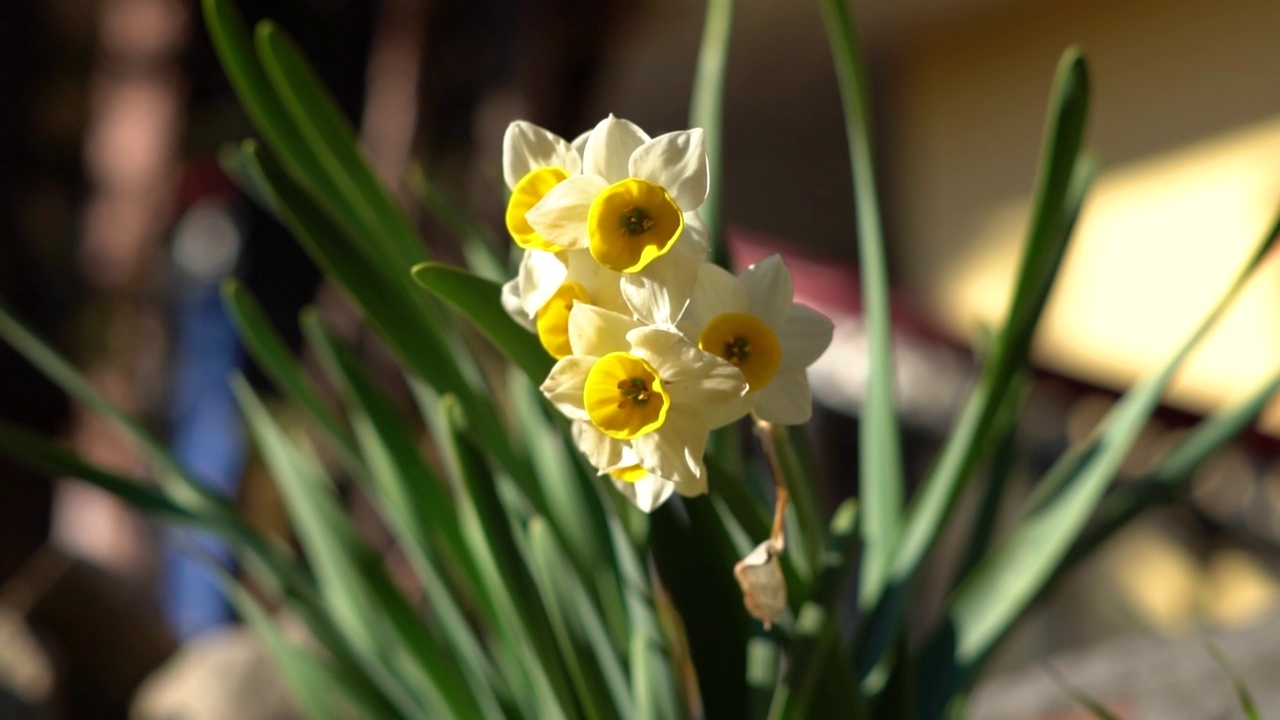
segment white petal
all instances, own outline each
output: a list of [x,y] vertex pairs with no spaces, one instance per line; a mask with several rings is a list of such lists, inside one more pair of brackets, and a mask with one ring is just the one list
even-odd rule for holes
[[679,324],[680,329],[692,340],[696,341],[701,332],[715,316],[728,312],[745,312],[747,303],[745,292],[732,273],[711,263],[703,263],[699,268],[697,281],[688,305]]
[[635,150],[628,164],[630,176],[650,181],[664,187],[683,211],[693,211],[703,203],[708,193],[709,173],[705,147],[704,132],[699,128],[665,134],[649,141]]
[[633,439],[631,443],[641,466],[653,474],[670,479],[680,485],[686,483],[697,483],[705,477],[705,468],[702,460],[710,430],[700,414],[693,408],[678,408],[672,405],[661,428]]
[[521,260],[517,276],[518,284],[517,288],[522,306],[530,318],[535,318],[537,314],[559,289],[567,275],[567,268],[555,253],[538,250],[527,249]]
[[793,293],[792,275],[779,255],[772,255],[756,263],[743,272],[739,279],[746,291],[748,307],[748,311],[773,328],[780,328],[792,305]]
[[653,475],[649,474],[635,482],[613,481],[619,492],[629,499],[643,512],[649,513],[664,503],[673,494],[676,484]]
[[561,359],[553,367],[545,381],[540,386],[541,393],[566,416],[575,420],[585,420],[588,416],[585,409],[583,396],[585,382],[588,372],[599,358],[582,355],[573,355]]
[[576,446],[593,466],[602,471],[617,467],[621,461],[625,447],[623,442],[610,437],[596,428],[588,421],[575,421],[571,427],[571,434]]
[[676,324],[685,308],[697,282],[700,260],[697,256],[689,252],[683,240],[679,240],[667,253],[654,260],[638,273],[623,273],[620,287],[623,297],[634,314],[648,324]]
[[759,393],[745,395],[728,402],[704,405],[702,409],[708,425],[712,429],[717,429],[735,422],[743,417],[751,411],[756,403]]
[[518,287],[520,283],[519,278],[513,278],[502,285],[501,303],[505,311],[517,322],[530,331],[536,331],[536,326],[533,319],[525,309],[522,303]]
[[586,146],[587,143],[591,134],[590,129],[580,134],[571,141],[571,146],[580,157],[584,155]]
[[583,154],[583,172],[604,178],[609,184],[628,178],[628,161],[634,151],[650,139],[648,135],[633,123],[610,115],[593,129],[587,141]]
[[687,243],[686,250],[696,255],[700,261],[705,260],[709,252],[709,231],[700,215],[697,211],[684,211],[685,230],[680,239],[681,243]]
[[631,314],[622,296],[620,286],[622,274],[605,267],[593,258],[587,249],[564,251],[558,255],[563,258],[568,269],[568,280],[579,283],[585,288],[590,299],[590,304],[624,314]]
[[608,186],[602,179],[591,175],[571,177],[552,188],[525,216],[531,227],[552,243],[567,248],[577,248],[586,247],[588,243],[586,224],[588,211],[596,196]]
[[526,121],[515,121],[508,126],[503,139],[503,164],[504,180],[511,190],[527,174],[533,170],[544,167],[561,167],[571,176],[578,174],[581,168],[579,153],[566,141],[553,133]]
[[804,369],[816,361],[827,349],[831,343],[834,329],[832,321],[823,314],[805,305],[797,304],[792,306],[788,317],[777,331],[777,336],[783,352],[782,369]]
[[627,336],[633,354],[649,362],[656,370],[672,400],[672,406],[685,405],[702,408],[729,403],[746,393],[747,385],[740,370],[721,358],[701,350],[681,334],[665,328],[649,326],[632,330]]
[[757,397],[753,412],[758,417],[769,422],[782,425],[796,425],[808,422],[812,414],[812,397],[807,377],[803,370],[784,370],[778,372],[767,385],[756,393]]
[[707,474],[704,467],[702,475],[696,480],[692,482],[687,482],[673,483],[675,491],[684,497],[695,497],[707,494],[708,490]]
[[638,328],[639,324],[627,316],[592,305],[575,303],[569,314],[568,332],[570,345],[576,354],[600,357],[611,352],[626,351],[631,347],[626,337],[630,331]]

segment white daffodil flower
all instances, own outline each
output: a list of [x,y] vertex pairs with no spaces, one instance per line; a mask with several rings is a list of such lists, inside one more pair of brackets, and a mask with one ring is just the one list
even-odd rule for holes
[[726,359],[742,372],[750,388],[747,394],[731,405],[711,409],[707,415],[712,428],[725,425],[752,411],[760,419],[777,424],[790,425],[806,423],[812,415],[812,397],[805,369],[823,354],[832,340],[833,324],[826,316],[806,306],[793,303],[792,275],[779,256],[773,255],[753,265],[737,277],[716,265],[702,264],[694,293],[677,327],[703,350]]
[[585,248],[605,267],[624,274],[622,282],[624,296],[643,298],[653,285],[667,286],[669,295],[681,309],[695,282],[698,264],[707,256],[706,232],[695,212],[707,197],[709,177],[702,130],[698,129],[669,133],[652,139],[636,125],[610,115],[591,131],[583,148],[582,175],[569,178],[548,189],[542,200],[524,215],[530,227],[553,245],[568,248]]
[[581,152],[558,135],[526,121],[515,121],[508,126],[503,141],[503,169],[505,182],[511,191],[505,216],[507,229],[515,242],[522,248],[554,252],[564,249],[543,236],[531,227],[525,218],[526,213],[540,202],[549,191],[570,177],[577,176],[581,170]]
[[596,263],[586,250],[565,250],[558,253],[527,249],[522,258],[517,276],[503,285],[502,304],[511,316],[538,336],[544,348],[557,359],[573,354],[569,340],[568,323],[570,310],[577,303],[595,305],[615,312],[628,313],[629,309],[621,294],[619,282],[621,275]]
[[[540,388],[546,397],[573,422],[574,443],[600,472],[615,472],[639,480],[641,471],[671,481],[678,489],[693,495],[706,492],[706,471],[703,458],[709,433],[707,410],[731,404],[748,390],[741,372],[727,361],[697,348],[672,328],[643,326],[626,316],[590,305],[576,304],[569,314],[570,343],[576,354],[560,359]],[[651,494],[657,482],[644,486]]]

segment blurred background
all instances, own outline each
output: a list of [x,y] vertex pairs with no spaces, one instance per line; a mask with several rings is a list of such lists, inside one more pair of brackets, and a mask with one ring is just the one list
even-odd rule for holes
[[[1262,233],[1280,195],[1280,5],[1272,0],[857,0],[853,4],[869,59],[894,302],[899,393],[910,477],[925,472],[974,376],[973,350],[1002,316],[1019,255],[1052,73],[1063,48],[1078,43],[1089,60],[1094,90],[1087,141],[1102,165],[1035,344],[1036,374],[1011,456],[1015,470],[1002,517],[1011,514],[1053,457],[1091,431],[1122,390],[1170,353],[1219,296]],[[296,344],[298,309],[315,302],[357,341],[366,337],[353,313],[275,221],[239,194],[218,168],[218,146],[252,134],[209,45],[196,3],[182,0],[8,0],[0,15],[0,297],[75,362],[105,394],[152,426],[203,479],[239,502],[255,523],[288,534],[278,502],[244,440],[225,377],[247,366],[218,300],[219,282],[234,273],[263,301],[277,328]],[[525,118],[572,138],[612,111],[656,134],[684,127],[704,6],[687,0],[258,0],[239,4],[248,21],[271,17],[295,37],[360,133],[367,156],[419,221],[424,240],[446,259],[461,260],[433,206],[452,201],[490,226],[501,244],[501,136],[508,121]],[[0,458],[0,718],[290,718],[292,711],[264,656],[235,622],[191,548],[224,555],[207,537],[160,528],[88,487],[30,474]],[[1210,632],[1266,704],[1280,701],[1280,443],[1280,408],[1271,408],[1261,423],[1200,470],[1185,501],[1141,519],[1061,583],[1007,642],[974,709],[977,718],[1070,717],[1070,704],[1037,664],[1048,659],[1089,692],[1144,717],[1217,717],[1231,704],[1229,686],[1198,640]],[[811,374],[822,411],[811,429],[828,469],[823,493],[832,502],[856,492],[854,443],[864,376],[852,195],[838,95],[817,5],[789,0],[740,0],[735,4],[725,109],[723,210],[737,266],[782,251],[796,274],[797,297],[837,320],[836,341]],[[1125,466],[1124,478],[1140,478],[1198,417],[1243,396],[1280,366],[1280,268],[1270,261],[1185,370]],[[59,437],[100,464],[146,475],[142,461],[106,423],[68,402],[8,348],[0,348],[0,416]],[[917,618],[933,617],[958,562],[945,544],[920,587]],[[369,362],[392,367],[370,336]],[[414,167],[424,168],[425,184],[404,181]],[[353,494],[352,512],[373,516]]]

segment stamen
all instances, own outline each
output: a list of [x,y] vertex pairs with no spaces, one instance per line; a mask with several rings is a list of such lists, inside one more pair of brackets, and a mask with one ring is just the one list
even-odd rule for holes
[[633,236],[642,234],[652,228],[655,223],[654,219],[643,209],[632,206],[623,210],[621,220],[621,227],[625,233]]
[[739,366],[750,358],[752,347],[748,338],[739,336],[731,336],[725,339],[723,357],[735,366]]
[[651,392],[643,379],[634,377],[617,382],[617,387],[620,391],[622,398],[618,405],[619,410],[625,408],[628,403],[636,405],[645,405],[649,401]]

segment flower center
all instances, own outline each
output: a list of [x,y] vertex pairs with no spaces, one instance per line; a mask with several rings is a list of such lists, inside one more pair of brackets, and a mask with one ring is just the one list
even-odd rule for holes
[[623,210],[622,213],[621,225],[624,231],[633,236],[641,234],[651,229],[654,224],[654,220],[644,209],[632,207]]
[[564,248],[551,242],[532,228],[525,218],[526,213],[534,207],[553,188],[568,177],[567,172],[560,167],[542,167],[534,170],[525,175],[512,190],[505,216],[506,226],[514,241],[522,248],[558,252]]
[[593,365],[586,378],[584,389],[584,406],[593,425],[610,437],[627,440],[649,433],[659,428],[665,420],[670,400],[655,369],[642,359],[624,352],[615,352],[604,356]]
[[748,384],[750,393],[755,392],[767,385],[780,366],[781,360],[781,347],[773,330],[757,317],[748,313],[723,313],[712,319],[699,335],[698,344],[701,349],[723,358],[739,368]]
[[576,302],[590,303],[590,298],[585,288],[577,282],[565,281],[546,304],[538,310],[536,318],[537,334],[542,345],[553,358],[559,359],[573,354],[569,336],[569,313]]
[[683,231],[684,217],[679,207],[662,186],[643,180],[631,178],[610,185],[594,199],[588,211],[587,227],[590,253],[603,266],[618,272],[637,272],[670,250]]

